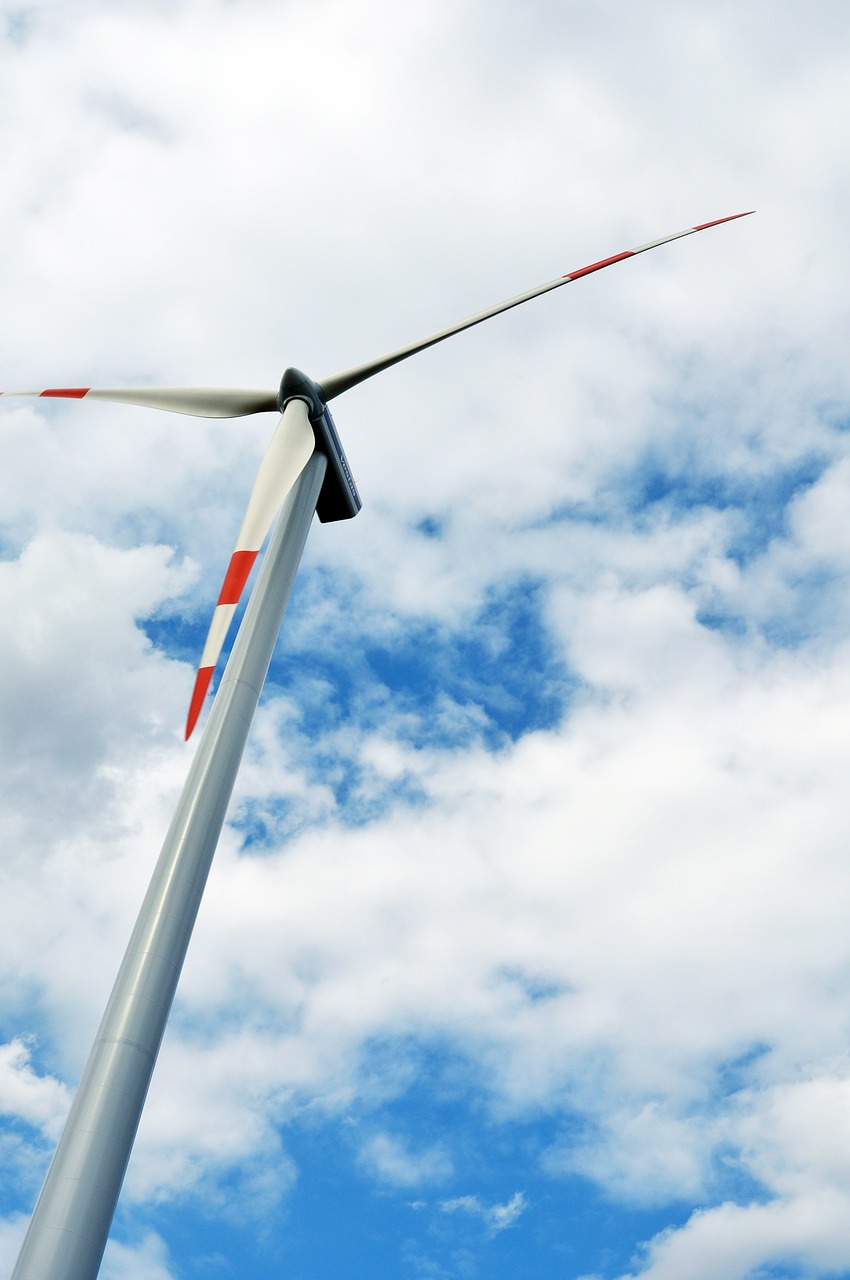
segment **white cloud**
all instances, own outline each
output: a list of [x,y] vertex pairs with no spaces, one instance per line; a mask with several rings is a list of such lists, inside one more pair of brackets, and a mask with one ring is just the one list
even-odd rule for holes
[[360,1147],[359,1158],[361,1163],[374,1177],[393,1186],[411,1188],[445,1180],[452,1172],[451,1158],[445,1150],[435,1145],[415,1152],[400,1137],[387,1133],[377,1133],[368,1138]]
[[850,1194],[850,1079],[845,1062],[838,1060],[812,1078],[779,1084],[762,1092],[745,1094],[741,1101],[743,1117],[739,1132],[746,1160],[754,1176],[777,1193],[789,1196],[814,1190],[832,1188]]
[[0,1218],[0,1263],[7,1272],[11,1273],[20,1250],[29,1220],[27,1215],[20,1213],[6,1217]]
[[174,1280],[176,1273],[170,1262],[167,1248],[163,1240],[153,1232],[148,1232],[141,1241],[132,1245],[123,1244],[111,1239],[107,1246],[100,1274],[104,1280]]
[[463,1196],[441,1202],[440,1207],[444,1213],[452,1214],[462,1212],[481,1219],[489,1235],[494,1235],[514,1225],[528,1206],[526,1199],[522,1192],[516,1192],[505,1204],[484,1205],[476,1194]]
[[14,1116],[43,1130],[56,1140],[69,1105],[68,1089],[54,1077],[37,1074],[30,1064],[30,1050],[20,1039],[0,1046],[0,1112],[8,1116]]
[[767,1265],[814,1268],[817,1274],[827,1276],[844,1274],[850,1262],[846,1233],[847,1214],[850,1204],[847,1198],[830,1190],[820,1194],[746,1205],[727,1203],[694,1215],[684,1228],[663,1234],[649,1245],[646,1267],[620,1280],[672,1280],[685,1274],[697,1280],[746,1280]]

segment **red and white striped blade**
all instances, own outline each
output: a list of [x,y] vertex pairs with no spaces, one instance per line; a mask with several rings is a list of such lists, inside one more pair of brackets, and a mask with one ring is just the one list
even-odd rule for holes
[[755,211],[748,211],[695,226],[590,264],[465,319],[452,326],[377,359],[322,380],[319,384],[326,400],[330,400],[384,370],[431,346],[529,300],[608,266],[672,241],[748,215]]
[[198,718],[231,622],[249,574],[277,512],[312,455],[315,441],[305,401],[294,399],[287,404],[259,468],[242,524],[212,619],[201,658],[187,718],[186,739],[190,737]]
[[190,415],[214,418],[232,418],[277,409],[277,391],[218,388],[129,388],[109,389],[87,388],[50,388],[39,391],[22,391],[0,392],[0,396],[30,396],[50,398],[87,399],[155,408]]

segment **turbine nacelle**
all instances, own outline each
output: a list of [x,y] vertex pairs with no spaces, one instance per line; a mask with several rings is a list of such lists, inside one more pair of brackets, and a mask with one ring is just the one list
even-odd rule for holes
[[316,508],[319,520],[324,523],[354,518],[361,508],[362,503],[335,425],[320,385],[299,370],[291,367],[284,372],[278,396],[278,409],[282,415],[291,400],[301,400],[307,405],[309,421],[314,433],[316,448],[328,458],[328,467]]

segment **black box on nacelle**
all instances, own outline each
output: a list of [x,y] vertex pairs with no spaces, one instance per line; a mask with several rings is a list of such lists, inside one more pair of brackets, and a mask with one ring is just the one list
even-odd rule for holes
[[321,416],[311,420],[316,439],[317,448],[326,455],[329,464],[319,496],[316,511],[321,522],[330,522],[352,518],[361,510],[362,503],[347,459],[329,409],[325,404]]

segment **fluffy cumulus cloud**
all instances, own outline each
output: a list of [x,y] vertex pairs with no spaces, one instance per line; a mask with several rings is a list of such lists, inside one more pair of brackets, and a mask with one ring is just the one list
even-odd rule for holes
[[0,1046],[0,1108],[5,1115],[13,1115],[31,1124],[56,1131],[58,1121],[61,1126],[67,1107],[67,1091],[59,1081],[49,1077],[40,1077],[32,1070],[28,1047],[19,1040]]
[[[391,370],[333,403],[365,503],[358,520],[314,528],[205,897],[101,1274],[113,1280],[156,1280],[189,1275],[537,1276],[648,1280],[850,1276],[849,1039],[850,488],[845,109],[850,23],[840,0],[815,0],[805,15],[768,2],[427,3],[182,0],[175,4],[37,0],[0,6],[1,386],[275,385],[289,363],[321,378],[593,260],[680,228],[755,207],[759,212],[574,283]],[[194,749],[181,734],[193,668],[270,425],[265,415],[222,423],[113,405],[0,398],[0,1114],[0,1254],[11,1265]]]

